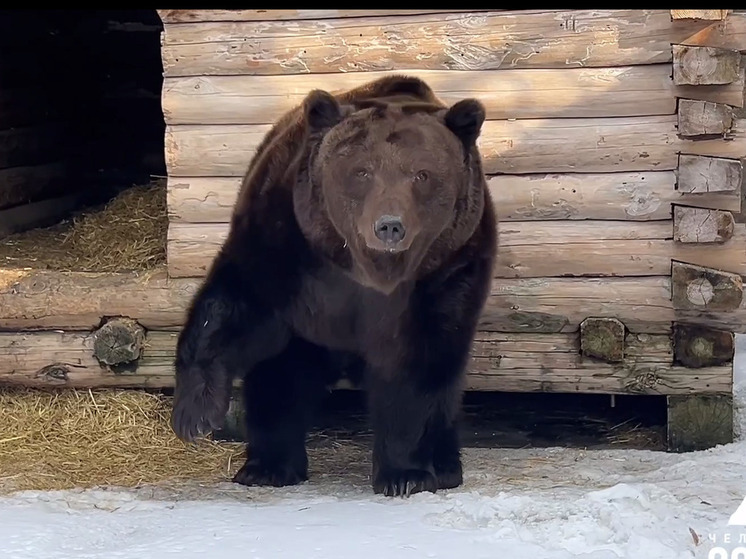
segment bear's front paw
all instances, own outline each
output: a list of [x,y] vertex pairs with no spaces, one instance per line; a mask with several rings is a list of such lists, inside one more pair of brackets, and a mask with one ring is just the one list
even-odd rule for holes
[[438,485],[437,479],[433,473],[427,470],[411,469],[392,469],[383,471],[376,476],[373,485],[374,493],[378,494],[382,494],[389,497],[396,496],[408,497],[415,493],[426,491],[434,493],[437,491]]
[[172,429],[179,438],[186,442],[193,442],[195,438],[209,433],[222,427],[228,409],[230,394],[219,390],[212,390],[204,385],[183,391],[177,390],[174,400],[171,422]]
[[248,486],[267,486],[280,487],[298,484],[308,480],[307,469],[299,466],[294,466],[290,464],[268,464],[259,459],[249,459],[233,478],[233,482]]

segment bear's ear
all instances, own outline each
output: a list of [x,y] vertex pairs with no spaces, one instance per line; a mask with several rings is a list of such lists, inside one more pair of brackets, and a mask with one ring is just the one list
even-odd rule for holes
[[307,123],[312,130],[320,130],[332,127],[339,123],[344,117],[344,112],[336,98],[326,91],[320,90],[312,90],[307,96],[304,101],[304,107]]
[[476,141],[480,134],[482,125],[486,116],[484,107],[482,103],[475,99],[464,99],[456,103],[446,111],[444,118],[445,125],[461,140],[467,152],[475,145]]

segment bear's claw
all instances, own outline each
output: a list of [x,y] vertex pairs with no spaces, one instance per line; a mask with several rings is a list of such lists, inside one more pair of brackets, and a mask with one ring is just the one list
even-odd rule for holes
[[378,475],[373,487],[374,493],[383,495],[389,497],[397,496],[408,497],[412,494],[425,491],[435,493],[438,487],[438,482],[436,477],[430,471],[413,469],[401,470],[397,469],[388,471]]

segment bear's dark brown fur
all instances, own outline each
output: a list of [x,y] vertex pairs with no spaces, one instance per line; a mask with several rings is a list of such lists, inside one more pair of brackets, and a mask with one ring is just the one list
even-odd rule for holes
[[308,479],[305,438],[313,410],[328,386],[345,374],[367,390],[374,434],[373,491],[396,496],[458,486],[463,480],[456,424],[463,376],[476,326],[489,289],[496,248],[496,222],[476,143],[484,118],[484,109],[476,100],[464,100],[446,108],[423,81],[394,75],[338,95],[313,90],[299,107],[286,114],[265,137],[247,171],[233,215],[230,233],[193,302],[177,346],[175,402],[171,424],[184,441],[221,426],[227,409],[233,377],[243,377],[249,458],[233,480],[248,485],[289,485]]

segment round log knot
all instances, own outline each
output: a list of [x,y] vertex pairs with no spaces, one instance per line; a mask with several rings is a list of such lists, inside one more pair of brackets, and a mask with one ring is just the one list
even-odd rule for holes
[[65,384],[69,379],[69,366],[63,363],[54,363],[44,367],[37,372],[35,376],[38,379],[42,380],[48,384]]
[[103,364],[113,366],[131,362],[140,358],[145,342],[145,329],[132,319],[123,318],[109,320],[94,333],[94,342],[93,355]]
[[714,288],[711,282],[706,278],[697,278],[688,283],[686,291],[688,300],[694,305],[703,306],[707,305],[714,298]]

